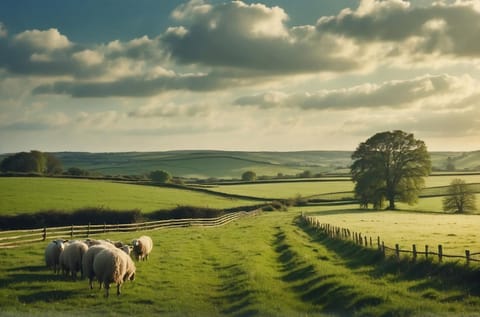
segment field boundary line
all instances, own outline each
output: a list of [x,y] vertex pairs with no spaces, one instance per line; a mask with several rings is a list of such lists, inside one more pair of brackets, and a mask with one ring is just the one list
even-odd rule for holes
[[443,245],[438,244],[436,249],[430,249],[431,246],[425,244],[423,251],[417,248],[417,244],[412,244],[412,249],[401,249],[397,242],[394,247],[385,245],[385,243],[378,235],[375,239],[370,236],[364,235],[360,232],[356,232],[349,229],[336,226],[326,223],[321,223],[317,217],[312,216],[308,216],[302,213],[301,218],[309,227],[321,232],[331,239],[347,241],[351,241],[356,245],[366,248],[375,249],[385,257],[388,255],[393,256],[399,260],[401,253],[411,257],[414,262],[422,255],[426,259],[436,259],[440,262],[443,262],[444,258],[452,258],[463,259],[468,266],[472,262],[480,262],[480,258],[476,258],[473,256],[479,256],[480,252],[470,252],[470,250],[465,250],[465,255],[450,255],[444,253]]
[[152,230],[171,228],[200,227],[217,227],[222,226],[239,219],[250,216],[255,216],[261,213],[262,209],[258,209],[251,211],[241,211],[229,213],[215,218],[197,218],[175,219],[161,220],[137,223],[121,224],[76,225],[56,227],[48,227],[26,230],[16,230],[0,231],[0,249],[13,248],[32,243],[56,239],[67,239],[83,237],[87,238],[93,235],[105,234],[112,232],[126,232]]

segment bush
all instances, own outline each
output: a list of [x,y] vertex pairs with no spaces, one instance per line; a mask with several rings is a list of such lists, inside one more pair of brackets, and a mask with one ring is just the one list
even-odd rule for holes
[[94,224],[105,224],[134,223],[142,220],[142,216],[140,210],[136,209],[132,210],[120,211],[102,208],[100,207],[93,207],[91,208],[85,208],[76,210],[72,213],[68,213],[64,211],[52,210],[41,211],[36,213],[24,214],[9,216],[0,216],[0,227],[3,229],[24,229],[59,226]]
[[149,175],[151,179],[154,183],[164,184],[170,182],[170,181],[172,178],[172,176],[167,172],[163,170],[155,170],[157,171],[152,171]]
[[171,210],[159,210],[149,214],[148,218],[152,220],[176,219],[197,218],[215,218],[220,216],[224,214],[223,210],[208,208],[189,206],[179,206]]

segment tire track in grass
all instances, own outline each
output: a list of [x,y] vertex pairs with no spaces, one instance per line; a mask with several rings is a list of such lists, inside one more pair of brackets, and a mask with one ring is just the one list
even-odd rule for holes
[[[282,281],[286,284],[288,289],[296,293],[300,300],[316,307],[320,306],[323,312],[344,315],[350,315],[361,310],[365,307],[378,305],[383,303],[384,299],[377,296],[363,294],[356,286],[343,282],[344,280],[348,281],[343,274],[322,272],[318,268],[318,263],[314,264],[300,255],[293,246],[287,242],[287,233],[279,227],[273,237],[273,246],[277,256],[277,260]],[[322,256],[321,261],[328,262],[328,258]],[[330,266],[335,265],[332,263],[324,263]]]

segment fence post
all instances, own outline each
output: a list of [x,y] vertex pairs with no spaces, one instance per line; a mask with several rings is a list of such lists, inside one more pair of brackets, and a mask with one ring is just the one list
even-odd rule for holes
[[359,235],[359,244],[362,245],[363,243],[363,238],[360,232]]
[[368,243],[367,236],[365,236],[364,238],[365,242],[364,240],[365,244],[363,244],[367,247],[368,247]]
[[381,237],[377,236],[377,241],[378,249],[381,250],[381,245],[380,238]]
[[45,241],[47,236],[47,231],[46,227],[44,227],[42,237],[43,240],[41,241]]
[[400,253],[399,244],[395,244],[395,250],[396,258],[399,259],[400,257]]
[[425,244],[425,256],[427,260],[428,258],[428,249],[429,249],[427,244],[426,246]]
[[70,237],[73,238],[74,230],[74,228],[73,223],[71,226]]
[[413,260],[415,263],[417,256],[417,252],[416,245],[414,244],[412,246]]
[[465,250],[466,260],[467,267],[469,265],[470,261],[470,252],[469,250]]
[[438,245],[438,252],[439,262],[442,262],[443,253],[443,249],[442,245]]
[[383,240],[381,244],[381,249],[383,256],[384,258],[386,254],[385,253],[385,245]]

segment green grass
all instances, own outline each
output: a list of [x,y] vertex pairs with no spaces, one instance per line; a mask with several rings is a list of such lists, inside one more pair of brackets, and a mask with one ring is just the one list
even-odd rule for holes
[[69,211],[85,207],[102,207],[121,210],[138,209],[146,213],[161,209],[169,209],[181,205],[192,205],[200,207],[219,208],[227,208],[258,203],[253,201],[221,197],[189,190],[118,183],[105,181],[74,179],[44,178],[12,178],[0,178],[0,191],[2,195],[0,201],[0,214],[18,214],[24,212],[33,212],[52,209]]
[[478,229],[480,225],[480,214],[453,214],[398,211],[377,211],[339,208],[332,211],[330,207],[327,212],[318,207],[316,209],[312,207],[307,210],[311,214],[317,215],[320,222],[342,227],[372,237],[375,242],[379,235],[388,247],[394,247],[397,243],[403,248],[411,250],[412,244],[416,244],[419,250],[423,250],[424,245],[428,245],[435,250],[439,244],[443,244],[444,254],[465,255],[464,251],[468,249],[472,252],[480,252],[480,233]]
[[4,315],[65,316],[116,316],[121,315],[144,316],[160,315],[175,316],[335,316],[339,315],[372,316],[450,315],[474,314],[480,310],[479,291],[470,284],[464,285],[448,284],[434,274],[412,276],[385,264],[378,256],[347,244],[338,244],[302,227],[295,219],[297,211],[265,213],[259,216],[243,219],[220,228],[186,228],[108,235],[109,239],[129,241],[143,233],[151,235],[154,241],[154,248],[149,261],[138,263],[136,281],[125,283],[121,297],[112,296],[106,300],[98,289],[89,290],[87,281],[71,281],[54,275],[43,267],[43,251],[46,243],[35,243],[28,247],[0,251],[0,306]]
[[296,182],[281,182],[269,183],[230,185],[222,185],[211,188],[209,190],[230,194],[231,194],[262,198],[268,198],[283,199],[292,198],[298,196],[306,197],[314,195],[349,191],[353,190],[353,183],[349,180],[344,180],[342,181]]

